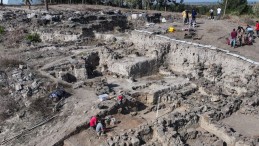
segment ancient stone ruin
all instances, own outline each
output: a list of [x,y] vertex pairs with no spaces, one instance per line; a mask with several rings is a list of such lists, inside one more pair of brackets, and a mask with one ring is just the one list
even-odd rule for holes
[[[259,71],[258,63],[224,49],[202,44],[180,40],[148,31],[138,29],[136,20],[132,20],[129,13],[111,10],[80,11],[64,10],[51,11],[47,13],[40,11],[26,11],[7,8],[0,13],[1,21],[6,30],[5,35],[1,36],[2,50],[6,54],[1,56],[0,83],[1,100],[0,105],[0,139],[1,145],[25,145],[86,146],[91,145],[114,146],[137,146],[141,145],[150,146],[198,146],[202,145],[225,146],[254,146],[259,145],[259,123],[258,111],[259,100],[258,95],[259,79],[257,75]],[[111,115],[118,121],[116,126],[110,128],[106,135],[99,138],[89,126],[89,118],[97,114],[103,117]],[[49,98],[49,94],[58,88],[66,90],[66,96],[55,102]],[[36,43],[18,39],[31,32],[39,34],[41,42]],[[127,101],[126,110],[122,112],[116,100],[119,94],[123,94]],[[99,101],[98,95],[109,94],[110,100]],[[7,43],[11,38],[14,42]]]

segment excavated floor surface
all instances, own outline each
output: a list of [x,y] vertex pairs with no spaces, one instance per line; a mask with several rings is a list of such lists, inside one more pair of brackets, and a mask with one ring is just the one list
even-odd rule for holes
[[237,114],[233,114],[233,115],[223,120],[223,124],[224,123],[228,125],[233,128],[233,130],[237,131],[237,132],[241,133],[246,136],[255,137],[259,137],[259,125],[257,123],[259,122],[259,118],[256,116],[249,115]]

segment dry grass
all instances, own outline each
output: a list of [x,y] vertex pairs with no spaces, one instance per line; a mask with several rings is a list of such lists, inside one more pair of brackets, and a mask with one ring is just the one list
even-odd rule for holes
[[211,28],[210,27],[207,31],[208,33],[212,33],[219,32],[221,30],[219,28],[215,27]]
[[14,114],[15,110],[16,112],[18,108],[18,104],[11,98],[7,96],[0,96],[0,101],[1,99],[0,106],[0,121],[4,121],[5,120]]
[[39,116],[45,117],[49,116],[53,114],[52,110],[54,106],[53,102],[47,97],[40,97],[42,98],[38,98],[34,100],[33,100],[28,110],[30,110],[28,111],[34,114],[37,114]]
[[231,19],[231,16],[227,14],[223,17],[222,15],[221,19],[225,20],[228,19],[226,20]]
[[19,47],[20,43],[26,38],[26,30],[23,28],[19,28],[12,31],[8,31],[4,33],[6,34],[3,36],[5,38],[3,42],[4,46],[6,46],[8,48]]
[[252,26],[255,26],[256,22],[252,19],[249,17],[247,16],[243,18],[244,23]]
[[2,86],[0,89],[0,96],[7,96],[9,93],[8,89],[4,89]]
[[21,64],[24,64],[24,62],[20,60],[15,57],[7,56],[0,56],[0,68],[4,69],[9,67],[14,68],[12,67],[17,67]]

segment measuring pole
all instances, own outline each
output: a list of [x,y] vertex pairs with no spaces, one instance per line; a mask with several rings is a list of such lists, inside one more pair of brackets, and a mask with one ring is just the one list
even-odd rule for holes
[[158,116],[158,111],[159,107],[160,95],[158,98],[157,104],[157,108],[156,119]]

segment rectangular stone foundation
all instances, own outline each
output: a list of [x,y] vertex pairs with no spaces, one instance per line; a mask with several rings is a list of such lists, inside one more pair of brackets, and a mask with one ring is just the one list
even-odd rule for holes
[[108,70],[111,72],[128,77],[134,77],[134,78],[146,76],[152,75],[158,72],[159,69],[157,60],[156,58],[142,57],[128,57],[120,60],[115,61],[117,62],[112,62],[108,64]]

